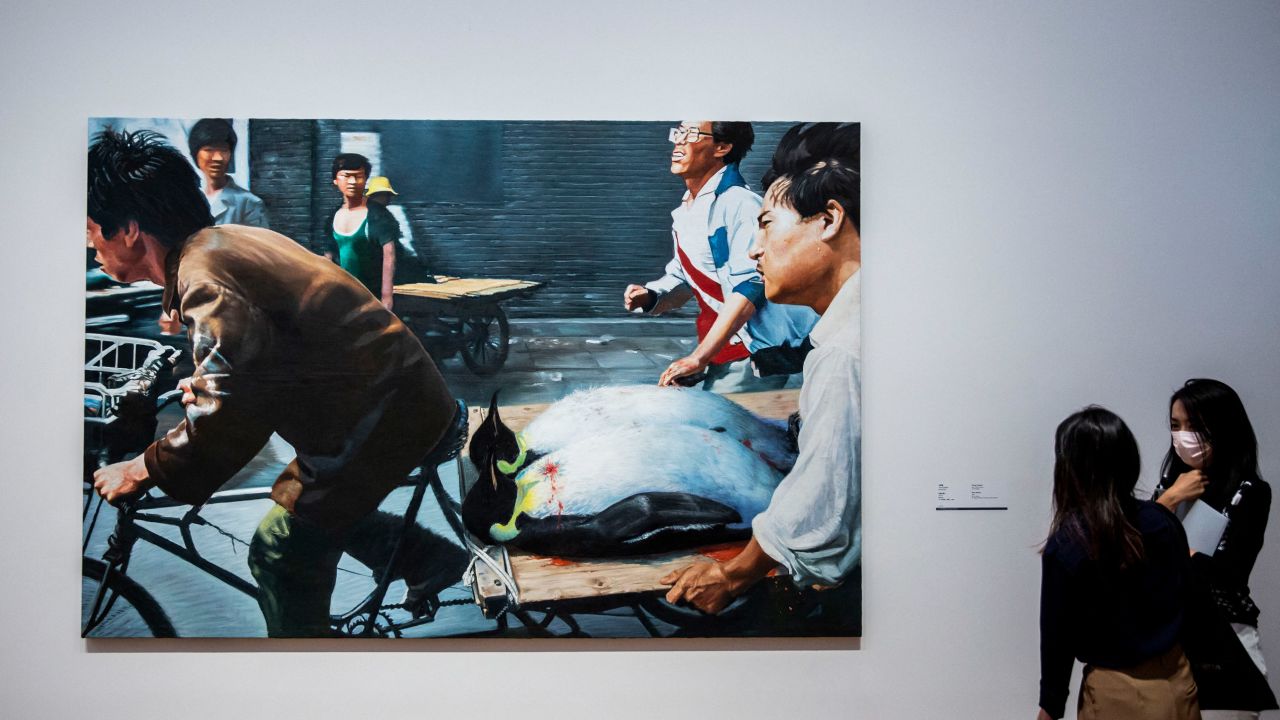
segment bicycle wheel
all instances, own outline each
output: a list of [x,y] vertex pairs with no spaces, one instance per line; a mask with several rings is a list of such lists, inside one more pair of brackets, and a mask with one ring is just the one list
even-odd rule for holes
[[[133,580],[118,572],[112,572],[104,587],[103,579],[107,574],[107,563],[84,556],[82,566],[82,637],[136,637],[141,636],[176,637],[177,633],[164,611],[151,595]],[[88,617],[100,590],[102,596],[94,618]]]

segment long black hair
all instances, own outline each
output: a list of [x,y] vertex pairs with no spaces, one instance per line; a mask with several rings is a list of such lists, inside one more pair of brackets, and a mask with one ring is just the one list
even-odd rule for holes
[[[1227,504],[1244,480],[1259,480],[1256,436],[1239,396],[1231,387],[1221,381],[1210,379],[1190,379],[1170,397],[1170,413],[1175,402],[1182,401],[1192,428],[1211,449],[1207,465],[1203,469],[1209,480],[1203,499],[1209,504],[1220,509]],[[1178,457],[1171,443],[1161,468],[1161,483],[1166,489],[1181,474],[1192,469]]]
[[1143,558],[1142,535],[1129,519],[1136,506],[1133,494],[1140,472],[1141,461],[1138,446],[1133,434],[1121,418],[1105,408],[1090,406],[1066,418],[1057,428],[1055,447],[1054,488],[1054,514],[1050,537],[1061,534],[1063,540],[1080,544],[1092,559],[1111,567],[1127,568]]

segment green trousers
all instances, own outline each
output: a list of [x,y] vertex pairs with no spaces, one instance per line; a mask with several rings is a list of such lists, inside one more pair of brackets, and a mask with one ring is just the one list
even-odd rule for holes
[[297,518],[280,506],[274,504],[261,522],[252,540],[248,559],[250,569],[259,586],[258,601],[266,622],[269,637],[326,637],[332,635],[329,618],[331,597],[336,581],[337,566],[343,552],[341,537]]
[[[250,546],[248,565],[259,586],[259,602],[270,637],[328,637],[334,634],[330,625],[330,609],[339,560],[344,552],[371,569],[376,580],[384,577],[404,526],[404,517],[381,511],[373,511],[342,532],[327,530],[292,515],[280,505],[274,505],[261,521]],[[411,592],[433,594],[457,581],[465,568],[468,555],[460,547],[415,523],[408,525],[401,561],[393,579],[403,577]]]

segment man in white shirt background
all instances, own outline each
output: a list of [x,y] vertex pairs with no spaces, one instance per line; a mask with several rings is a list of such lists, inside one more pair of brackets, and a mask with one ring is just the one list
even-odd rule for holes
[[188,134],[188,145],[191,156],[201,174],[202,187],[216,225],[236,224],[268,228],[264,202],[251,192],[239,186],[231,175],[234,154],[238,139],[230,121],[220,118],[204,118],[194,124]]
[[[192,159],[200,173],[203,193],[210,206],[215,225],[232,224],[268,228],[265,206],[260,198],[237,184],[231,174],[233,170],[233,159],[238,138],[230,121],[222,118],[204,118],[197,121],[188,132],[188,148]],[[175,312],[162,312],[158,322],[162,333],[168,335],[182,333],[182,326]]]

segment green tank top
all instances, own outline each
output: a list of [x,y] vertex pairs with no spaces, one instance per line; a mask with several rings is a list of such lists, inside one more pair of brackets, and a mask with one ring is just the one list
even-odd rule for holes
[[335,228],[332,232],[333,238],[338,248],[338,262],[341,267],[367,287],[377,297],[381,292],[381,253],[373,254],[368,232],[368,220],[367,215],[358,228],[350,235],[340,234]]

